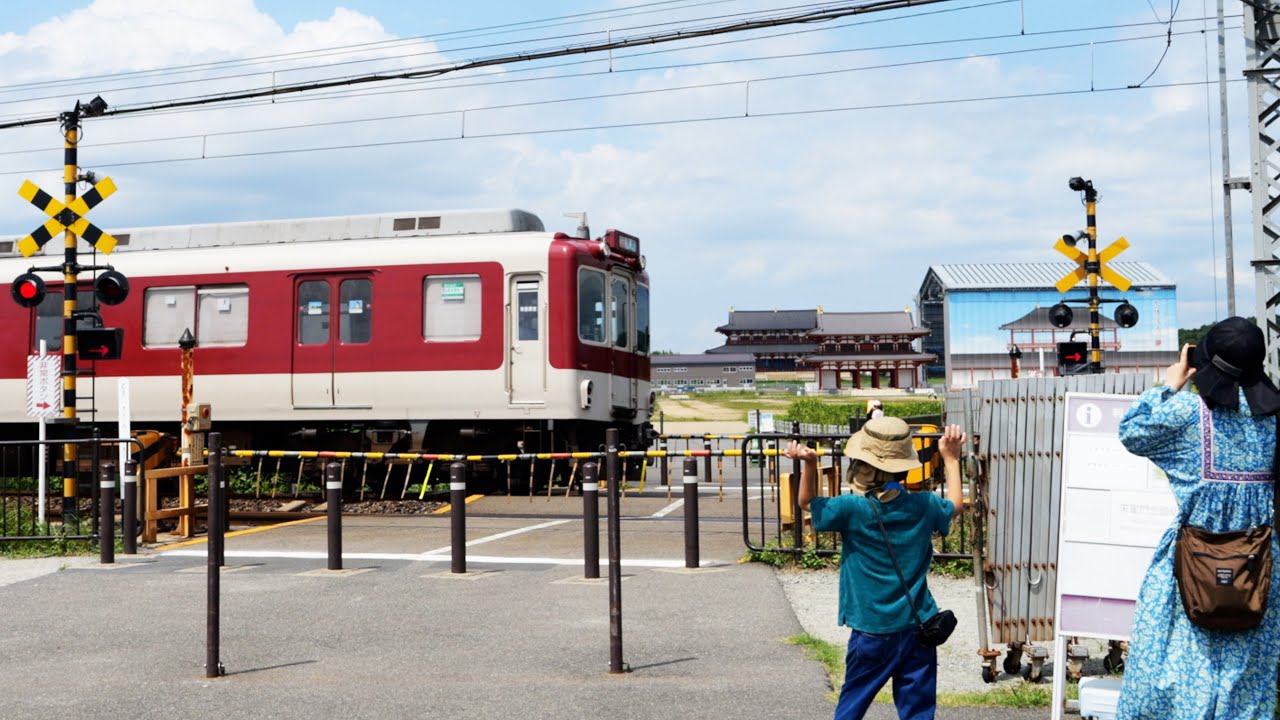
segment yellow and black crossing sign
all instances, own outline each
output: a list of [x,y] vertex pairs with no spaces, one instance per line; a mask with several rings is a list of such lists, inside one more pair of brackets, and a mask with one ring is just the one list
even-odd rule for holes
[[1089,254],[1068,243],[1065,237],[1058,240],[1054,248],[1072,260],[1078,263],[1078,267],[1058,281],[1055,286],[1061,294],[1085,279],[1091,272],[1096,272],[1104,280],[1122,292],[1127,292],[1132,281],[1108,267],[1108,263],[1130,246],[1124,236],[1117,239],[1097,254],[1096,267],[1091,267]]
[[50,217],[46,223],[18,242],[18,248],[24,257],[30,257],[41,249],[55,234],[67,230],[91,243],[97,250],[110,254],[116,245],[117,240],[85,219],[88,212],[116,191],[116,186],[108,176],[100,181],[88,192],[65,205],[28,180],[24,181],[18,194]]

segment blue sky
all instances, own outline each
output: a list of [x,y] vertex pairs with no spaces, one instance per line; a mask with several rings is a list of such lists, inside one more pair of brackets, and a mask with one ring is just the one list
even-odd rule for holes
[[[566,212],[587,211],[594,234],[616,226],[642,238],[652,279],[655,348],[694,353],[721,343],[714,329],[736,309],[899,310],[911,304],[930,264],[1057,261],[1054,239],[1084,226],[1084,212],[1066,179],[1084,175],[1100,189],[1100,246],[1123,234],[1132,246],[1119,259],[1149,261],[1178,284],[1180,326],[1197,326],[1226,316],[1217,84],[1216,41],[1211,1],[1178,3],[1172,44],[1162,62],[1169,0],[955,1],[825,23],[531,64],[514,63],[429,84],[384,84],[344,97],[86,121],[80,164],[115,180],[120,192],[93,212],[103,228],[470,207],[521,207],[539,215],[549,229],[573,230]],[[50,115],[99,94],[115,107],[301,80],[406,68],[655,32],[682,24],[722,23],[727,15],[796,6],[798,1],[629,0],[582,2],[352,2],[100,0],[7,4],[0,26],[0,120]],[[55,189],[60,181],[61,140],[54,125],[0,131],[0,235],[25,235],[40,218],[15,192],[24,178]],[[1232,174],[1247,175],[1249,156],[1238,0],[1229,0],[1227,36]],[[1241,315],[1254,308],[1249,197],[1235,193],[1236,299]],[[266,60],[231,71],[233,62],[306,51],[325,54]],[[171,69],[211,61],[222,65],[174,73]],[[67,51],[67,37],[83,38],[82,50]],[[363,44],[358,54],[332,49]]]

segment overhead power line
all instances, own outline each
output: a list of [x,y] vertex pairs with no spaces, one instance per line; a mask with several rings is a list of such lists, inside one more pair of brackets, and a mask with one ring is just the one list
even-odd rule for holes
[[[1164,38],[1163,33],[1094,41],[1090,40],[982,53],[969,53],[932,58],[817,70],[758,77],[635,90],[418,112],[302,123],[274,126],[103,142],[89,145],[96,148],[135,144],[146,144],[244,135],[379,122],[396,122],[413,118],[424,118],[568,103],[652,95],[826,76],[838,74],[903,68],[984,58],[994,58],[1090,47],[1096,45],[1122,44]],[[52,152],[48,147],[0,151],[0,156]],[[802,53],[780,57],[803,57],[847,51],[829,50],[816,53]],[[1200,29],[1174,33],[1180,35],[1203,34]],[[1059,34],[1065,30],[1035,32],[1039,35]],[[988,40],[998,36],[985,36],[974,40]],[[1027,37],[1020,33],[1008,37]],[[919,44],[905,44],[910,48]]]
[[[585,44],[550,50],[525,52],[463,62],[435,69],[392,73],[376,73],[322,81],[219,94],[174,101],[165,101],[106,111],[105,115],[135,114],[175,108],[280,96],[331,88],[401,79],[416,79],[505,64],[608,51],[795,24],[824,22],[854,15],[948,2],[954,0],[876,0],[867,2],[764,19],[748,20],[690,30],[676,30],[639,37]],[[60,115],[53,115],[0,123],[1,129],[60,122]]]

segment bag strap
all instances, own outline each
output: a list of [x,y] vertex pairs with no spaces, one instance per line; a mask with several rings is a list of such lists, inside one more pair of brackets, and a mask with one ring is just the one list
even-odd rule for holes
[[[911,608],[917,624],[923,627],[924,624],[912,597],[892,547],[878,507],[880,501],[875,498],[867,498],[870,502],[889,555],[902,588]],[[1278,440],[1278,452],[1280,452],[1280,440]],[[1280,494],[1277,494],[1278,502],[1280,502]]]

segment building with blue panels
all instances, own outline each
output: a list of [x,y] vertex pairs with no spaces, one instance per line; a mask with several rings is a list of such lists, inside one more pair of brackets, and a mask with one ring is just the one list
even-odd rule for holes
[[[915,299],[919,318],[930,334],[923,339],[923,351],[937,356],[938,360],[926,367],[926,377],[951,387],[971,387],[982,381],[1015,377],[1056,376],[1065,372],[1058,362],[1059,342],[1091,342],[1087,284],[1081,283],[1064,294],[1057,291],[1054,284],[1078,266],[1069,262],[931,265]],[[1104,372],[1160,373],[1179,357],[1175,283],[1147,262],[1111,262],[1107,266],[1129,279],[1133,285],[1124,293],[1105,283],[1099,284],[1099,297],[1108,300],[1126,300],[1140,313],[1136,326],[1121,328],[1112,317],[1118,303],[1109,301],[1101,306],[1099,338]],[[1048,308],[1066,299],[1074,318],[1069,326],[1057,329],[1049,320]]]

